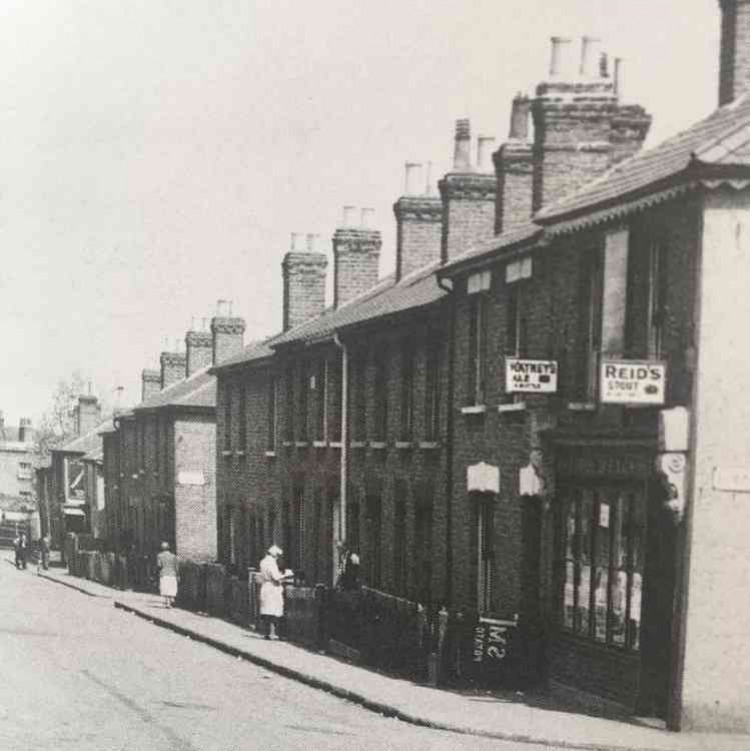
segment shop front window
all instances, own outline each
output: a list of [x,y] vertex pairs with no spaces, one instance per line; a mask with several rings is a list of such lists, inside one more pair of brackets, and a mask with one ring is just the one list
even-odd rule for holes
[[641,594],[643,573],[644,501],[642,494],[626,488],[578,488],[569,490],[563,501],[562,528],[562,559],[560,563],[562,586],[560,622],[564,630],[599,642],[634,651],[639,650],[639,636],[641,617]]

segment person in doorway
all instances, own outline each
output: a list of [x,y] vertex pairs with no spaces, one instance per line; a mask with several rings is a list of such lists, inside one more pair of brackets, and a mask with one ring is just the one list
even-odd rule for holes
[[49,535],[45,535],[40,539],[40,543],[41,565],[44,570],[48,570],[49,566],[49,562],[51,542]]
[[159,590],[160,594],[164,599],[164,604],[165,608],[171,608],[177,595],[179,567],[179,562],[177,556],[171,552],[168,543],[165,541],[161,543],[161,551],[157,557],[157,565],[159,573]]
[[283,584],[289,577],[288,573],[283,575],[278,566],[278,559],[283,553],[282,549],[274,544],[268,550],[266,556],[260,561],[260,576],[261,580],[260,595],[260,613],[267,626],[266,639],[273,640],[278,640],[277,626],[279,620],[283,615],[284,607]]
[[357,553],[349,553],[346,559],[343,572],[340,578],[339,583],[340,588],[344,590],[351,591],[358,590],[361,585],[360,560]]

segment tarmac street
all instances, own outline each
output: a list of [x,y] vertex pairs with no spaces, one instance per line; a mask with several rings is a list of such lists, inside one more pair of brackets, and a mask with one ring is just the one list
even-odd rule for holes
[[[0,615],[0,652],[4,679],[0,684],[0,749],[39,748],[102,751],[231,751],[243,749],[359,749],[492,749],[499,751],[551,748],[546,746],[502,741],[422,728],[380,715],[154,625],[113,606],[111,599],[91,597],[36,575],[34,567],[18,572],[5,557],[0,558],[0,580],[6,603]],[[160,607],[153,597],[154,613]]]

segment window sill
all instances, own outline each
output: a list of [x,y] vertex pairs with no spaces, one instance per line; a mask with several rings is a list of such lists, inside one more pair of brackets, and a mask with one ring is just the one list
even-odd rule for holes
[[370,441],[370,448],[378,450],[382,450],[387,448],[387,443],[383,441]]
[[290,447],[294,445],[293,441],[288,440],[285,440],[281,442],[284,447]]
[[222,456],[226,458],[228,458],[232,456],[233,455],[233,451],[231,450],[223,450],[222,452]]
[[440,448],[440,443],[436,441],[419,441],[419,448],[427,450],[435,450]]
[[526,402],[509,402],[497,405],[497,411],[500,413],[511,413],[525,411],[527,407]]
[[461,407],[461,413],[465,415],[475,415],[484,414],[486,411],[486,405],[470,405],[468,406]]
[[234,452],[234,453],[236,457],[240,457],[244,458],[246,454],[247,453],[243,450],[238,450]]
[[331,441],[328,445],[332,448],[341,448],[342,446],[342,442],[340,441]]
[[298,448],[306,448],[310,445],[308,441],[297,441],[293,444]]
[[328,442],[324,440],[317,440],[313,441],[313,447],[318,448],[325,448],[328,446]]
[[275,458],[276,456],[276,451],[274,450],[266,450],[264,453],[265,457],[270,458]]
[[572,402],[568,403],[567,408],[569,411],[580,412],[592,412],[596,411],[597,405],[591,402]]
[[350,447],[353,448],[364,448],[368,445],[366,441],[351,441],[350,443]]
[[398,449],[403,450],[414,449],[414,441],[396,441],[394,446]]

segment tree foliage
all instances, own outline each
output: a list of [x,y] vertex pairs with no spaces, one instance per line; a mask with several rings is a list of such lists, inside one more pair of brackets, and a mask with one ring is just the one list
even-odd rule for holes
[[75,436],[75,425],[73,409],[77,401],[79,395],[83,394],[86,384],[83,376],[79,371],[75,371],[69,378],[60,380],[53,394],[49,409],[43,415],[40,424],[35,432],[36,445],[35,450],[40,459],[46,458],[52,449],[66,442]]

